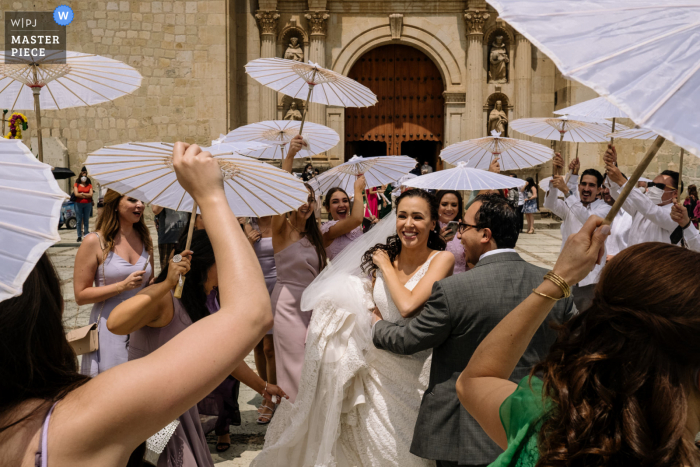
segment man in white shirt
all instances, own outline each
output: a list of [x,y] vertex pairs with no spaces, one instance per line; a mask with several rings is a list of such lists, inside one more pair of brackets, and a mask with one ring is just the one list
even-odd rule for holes
[[687,209],[679,203],[675,203],[672,208],[671,215],[672,220],[678,224],[683,230],[683,238],[685,241],[687,248],[696,252],[700,252],[700,233],[689,218]]
[[[594,215],[604,218],[612,208],[602,200],[596,198],[601,189],[604,178],[596,169],[587,169],[582,173],[578,186],[578,198],[572,188],[565,183],[563,176],[554,176],[550,186],[550,190],[545,197],[544,206],[552,211],[563,220],[561,228],[562,238],[562,248],[569,236],[579,231],[590,216]],[[571,289],[576,308],[581,311],[587,309],[592,302],[595,285],[598,281],[599,274],[604,264],[604,260],[583,280]],[[556,154],[553,160],[555,167],[563,167],[563,160],[560,155]],[[558,198],[559,192],[563,193],[565,197],[563,200]],[[575,167],[570,166],[575,172]]]
[[[678,172],[666,170],[649,182],[647,193],[643,195],[638,189],[633,189],[622,206],[633,218],[628,237],[628,246],[649,242],[671,243],[671,235],[677,224],[671,217],[673,199],[678,196]],[[615,148],[609,145],[604,157],[606,168],[611,183],[610,194],[616,200],[627,181],[616,166],[617,156]]]

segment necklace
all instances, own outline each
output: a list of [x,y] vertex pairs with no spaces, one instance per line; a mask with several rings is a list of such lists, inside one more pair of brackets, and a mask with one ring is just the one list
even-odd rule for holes
[[289,217],[286,217],[286,220],[289,225],[296,231],[301,234],[305,234],[306,232],[299,229],[290,221]]

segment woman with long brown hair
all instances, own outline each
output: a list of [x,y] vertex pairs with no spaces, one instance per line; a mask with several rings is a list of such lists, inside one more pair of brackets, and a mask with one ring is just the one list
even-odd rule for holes
[[[311,313],[301,311],[300,302],[303,292],[323,268],[327,258],[322,235],[319,229],[314,212],[316,198],[313,189],[306,184],[309,193],[307,203],[292,212],[272,217],[272,242],[277,272],[277,281],[274,287],[271,298],[274,317],[275,333],[274,344],[277,384],[285,389],[292,403],[296,397],[303,363],[306,332],[311,318]],[[294,157],[303,145],[303,139],[299,134],[291,141],[289,150],[281,167],[291,173]]]
[[506,451],[491,466],[700,466],[700,452],[693,444],[696,433],[700,432],[700,286],[700,255],[673,245],[660,243],[641,244],[625,249],[606,264],[596,288],[592,307],[559,327],[559,335],[548,356],[517,384],[508,379],[535,332],[558,299],[568,294],[569,286],[584,278],[602,257],[609,226],[600,227],[602,219],[592,216],[579,232],[569,238],[553,270],[529,297],[500,322],[479,346],[458,381],[457,390],[462,404],[475,417],[487,434]]
[[96,231],[86,236],[76,255],[73,280],[75,300],[78,305],[94,304],[90,316],[90,323],[98,322],[99,349],[82,356],[81,373],[94,376],[128,360],[128,336],[118,336],[108,331],[106,323],[112,310],[120,303],[136,295],[148,282],[153,275],[153,247],[149,231],[143,219],[144,204],[139,200],[108,190],[104,200],[104,211],[97,221]]

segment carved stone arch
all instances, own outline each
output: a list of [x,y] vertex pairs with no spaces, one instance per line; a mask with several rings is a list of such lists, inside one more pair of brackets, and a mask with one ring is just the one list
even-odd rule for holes
[[300,37],[302,41],[303,45],[308,45],[309,41],[308,35],[304,29],[299,26],[295,25],[288,25],[282,29],[278,36],[277,43],[284,45],[285,49],[287,43],[292,36]]
[[400,40],[392,39],[391,31],[389,25],[379,26],[368,29],[352,39],[341,51],[332,64],[332,70],[347,75],[357,60],[369,51],[382,45],[402,43],[413,47],[425,53],[434,63],[440,72],[447,92],[463,91],[462,77],[463,73],[462,67],[447,45],[429,31],[404,22],[402,35]]
[[495,105],[496,101],[501,100],[504,108],[509,108],[513,106],[513,105],[510,101],[509,97],[505,94],[500,92],[496,92],[489,95],[485,103],[485,108],[492,109]]
[[509,48],[513,46],[515,42],[514,34],[510,28],[497,22],[487,29],[484,35],[485,43],[489,45],[498,34],[503,35]]

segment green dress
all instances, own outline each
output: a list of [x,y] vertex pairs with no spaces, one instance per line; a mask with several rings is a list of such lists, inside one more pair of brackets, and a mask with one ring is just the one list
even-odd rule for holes
[[518,387],[503,403],[500,408],[500,417],[507,436],[508,448],[488,467],[533,467],[538,463],[539,453],[537,445],[537,439],[542,417],[545,413],[542,394],[543,384],[540,378],[526,376],[519,382]]

